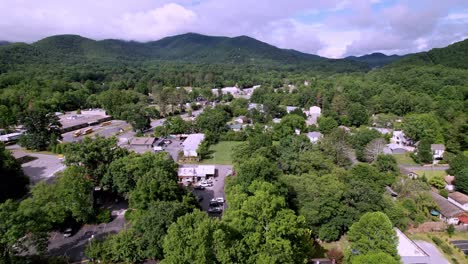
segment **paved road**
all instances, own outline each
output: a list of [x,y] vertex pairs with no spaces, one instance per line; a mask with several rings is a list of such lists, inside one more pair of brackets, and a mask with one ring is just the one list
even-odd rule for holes
[[42,180],[51,180],[56,173],[65,169],[65,166],[62,162],[57,155],[52,155],[26,152],[20,149],[12,149],[13,156],[16,158],[20,158],[25,156],[29,156],[35,158],[34,160],[24,163],[21,165],[25,174],[30,178],[32,185]]
[[[209,187],[204,190],[194,190],[194,195],[204,197],[200,204],[204,211],[208,211],[209,207],[210,199],[220,197],[226,198],[224,191],[225,182],[225,178],[232,173],[233,169],[232,165],[214,165],[218,171],[218,176],[214,179],[214,183],[212,187]],[[181,165],[184,166],[194,166],[192,165]],[[225,203],[224,208],[228,205]]]
[[420,247],[430,256],[431,264],[450,264],[450,262],[446,260],[442,253],[432,244],[428,242],[424,241],[413,241]]
[[125,209],[121,209],[112,212],[114,219],[110,222],[97,225],[85,225],[75,234],[71,237],[65,238],[62,233],[56,232],[50,233],[48,252],[49,255],[58,256],[67,256],[71,262],[86,260],[84,253],[85,249],[92,239],[100,239],[108,235],[117,233],[125,227],[125,221],[124,217]]
[[127,129],[128,129],[129,125],[127,122],[120,120],[112,120],[111,124],[107,126],[96,125],[80,129],[62,134],[63,140],[65,142],[80,142],[84,137],[84,135],[77,137],[74,136],[75,131],[81,130],[83,131],[88,128],[93,128],[94,132],[88,135],[88,136],[101,135],[99,136],[109,137],[113,136],[117,134],[121,131]]
[[424,166],[406,165],[399,165],[399,166],[411,171],[416,171],[414,170],[421,171],[444,171],[448,169],[450,169],[449,168],[448,164],[447,166]]

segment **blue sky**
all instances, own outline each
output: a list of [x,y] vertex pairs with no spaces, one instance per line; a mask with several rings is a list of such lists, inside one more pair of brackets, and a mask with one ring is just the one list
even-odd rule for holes
[[309,53],[336,58],[352,55],[360,55],[376,52],[382,52],[386,54],[403,54],[427,50],[436,47],[441,47],[468,38],[468,0],[445,0],[441,1],[415,0],[249,0],[84,0],[77,1],[47,0],[0,0],[0,40],[32,42],[51,35],[64,34],[76,34],[95,39],[111,38],[141,41],[157,40],[167,36],[190,32],[194,32],[208,35],[231,36],[247,35],[282,48],[290,48]]

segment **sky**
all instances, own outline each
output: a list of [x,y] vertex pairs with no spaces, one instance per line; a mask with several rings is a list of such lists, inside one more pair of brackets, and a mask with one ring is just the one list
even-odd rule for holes
[[192,32],[209,35],[232,37],[246,35],[276,46],[332,58],[381,52],[387,54],[404,54],[428,50],[435,47],[443,47],[455,42],[468,38],[468,0],[219,0],[39,0],[0,0],[0,40],[18,41],[30,43],[52,35],[65,34],[75,34],[98,40],[111,38],[116,39],[143,41],[153,41],[168,36]]

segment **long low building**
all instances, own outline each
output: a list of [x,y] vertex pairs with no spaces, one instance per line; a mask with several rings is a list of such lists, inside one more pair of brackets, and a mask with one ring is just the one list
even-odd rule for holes
[[84,110],[79,114],[75,113],[77,111],[64,114],[56,114],[59,116],[60,122],[62,125],[61,132],[64,133],[83,128],[90,126],[99,124],[108,121],[112,120],[111,116],[107,115],[105,111],[101,109],[95,109],[93,110]]
[[186,183],[194,183],[200,181],[206,180],[206,179],[211,177],[215,177],[216,172],[215,165],[194,165],[196,166],[184,167],[179,167],[178,172],[178,174],[179,182]]
[[396,232],[398,239],[398,244],[397,249],[399,254],[401,258],[401,262],[404,264],[431,264],[430,256],[420,247],[397,228],[394,228]]
[[205,136],[204,134],[189,134],[182,144],[183,146],[183,153],[185,157],[197,157],[198,155],[197,150],[202,141],[204,140]]

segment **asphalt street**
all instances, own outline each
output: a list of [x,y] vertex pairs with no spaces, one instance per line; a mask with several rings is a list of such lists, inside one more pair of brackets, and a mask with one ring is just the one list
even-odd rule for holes
[[430,257],[431,264],[450,264],[450,262],[445,259],[445,258],[439,250],[432,244],[428,242],[422,241],[414,241],[417,245],[423,249]]

